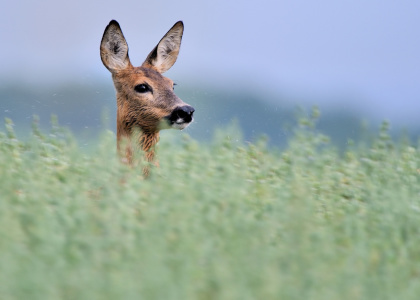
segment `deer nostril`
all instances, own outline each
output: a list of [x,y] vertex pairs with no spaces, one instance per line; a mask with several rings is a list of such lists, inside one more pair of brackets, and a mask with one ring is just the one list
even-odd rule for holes
[[189,106],[184,106],[176,109],[176,114],[181,118],[183,118],[187,120],[189,118],[191,118],[194,112],[195,111],[193,107]]
[[168,118],[173,122],[184,122],[188,123],[192,121],[192,116],[195,110],[192,106],[186,105],[187,106],[178,107],[172,112],[170,117]]
[[180,108],[180,110],[182,113],[182,114],[191,116],[195,110],[193,107],[189,106],[184,106]]

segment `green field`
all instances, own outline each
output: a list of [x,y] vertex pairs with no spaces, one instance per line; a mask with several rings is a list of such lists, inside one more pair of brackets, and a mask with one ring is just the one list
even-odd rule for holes
[[32,138],[24,141],[16,139],[11,121],[7,121],[6,130],[0,137],[0,299],[78,299],[242,299],[308,299],[319,300],[392,299],[407,300],[420,298],[420,148],[403,139],[393,143],[388,134],[387,123],[376,136],[362,143],[350,143],[344,153],[340,152],[313,128],[314,119],[301,119],[286,149],[279,150],[268,148],[263,138],[253,144],[238,141],[230,131],[217,132],[212,143],[199,143],[175,130],[162,138],[158,147],[159,168],[153,168],[151,177],[146,180],[142,178],[141,166],[130,168],[118,162],[115,152],[115,135],[105,131],[98,144],[88,151],[80,149],[73,138],[53,122],[51,132],[42,132],[34,125]]

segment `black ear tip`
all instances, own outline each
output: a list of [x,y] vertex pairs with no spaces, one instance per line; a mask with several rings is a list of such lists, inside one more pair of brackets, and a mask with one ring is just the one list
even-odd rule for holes
[[110,21],[108,25],[109,26],[116,26],[120,27],[118,22],[117,21],[113,19],[113,20]]
[[180,21],[176,22],[174,26],[180,26],[184,27],[184,24],[182,20],[178,20]]

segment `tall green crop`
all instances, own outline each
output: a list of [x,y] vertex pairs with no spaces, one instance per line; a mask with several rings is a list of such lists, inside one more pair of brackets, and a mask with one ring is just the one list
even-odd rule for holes
[[418,299],[420,286],[420,149],[406,143],[395,143],[389,138],[386,122],[377,137],[366,146],[351,145],[344,153],[338,153],[325,136],[318,134],[314,127],[315,111],[312,118],[301,120],[288,147],[281,151],[267,148],[264,138],[252,145],[239,142],[229,134],[221,134],[210,144],[199,143],[186,136],[177,144],[169,133],[158,145],[159,168],[153,168],[151,178],[142,179],[141,167],[131,168],[119,162],[115,152],[115,135],[106,131],[96,146],[88,151],[80,149],[74,139],[54,121],[51,133],[43,133],[34,125],[32,138],[26,142],[16,139],[11,120],[6,120],[6,132],[0,134],[0,299],[304,299]]

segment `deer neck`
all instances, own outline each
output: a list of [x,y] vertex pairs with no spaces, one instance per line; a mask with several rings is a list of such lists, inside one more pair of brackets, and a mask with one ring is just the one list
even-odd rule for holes
[[144,154],[146,161],[151,162],[154,160],[155,156],[155,147],[157,143],[159,140],[159,132],[154,132],[150,133],[146,132],[141,132],[139,138],[139,145],[144,153]]

